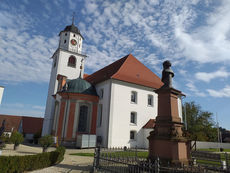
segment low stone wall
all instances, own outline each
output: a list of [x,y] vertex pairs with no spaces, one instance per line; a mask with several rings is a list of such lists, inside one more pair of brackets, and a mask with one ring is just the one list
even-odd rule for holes
[[[224,143],[210,142],[197,141],[196,144],[197,149],[210,148],[219,148],[230,149],[230,143]],[[192,141],[192,146],[194,143],[194,141]]]

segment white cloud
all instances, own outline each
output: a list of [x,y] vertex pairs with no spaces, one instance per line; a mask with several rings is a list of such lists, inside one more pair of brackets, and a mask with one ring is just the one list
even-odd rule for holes
[[77,4],[76,1],[72,0],[68,0],[68,4],[70,9],[73,10],[75,9]]
[[35,105],[31,107],[34,109],[43,110],[44,111],[45,110],[45,106],[44,106]]
[[226,85],[223,89],[216,91],[218,90],[208,89],[207,90],[210,96],[215,97],[220,97],[218,98],[226,97],[230,98],[230,86],[228,85]]
[[195,75],[196,79],[201,80],[205,82],[209,82],[213,79],[218,78],[228,78],[226,77],[230,76],[230,73],[228,72],[224,69],[220,69],[220,70],[213,72],[208,73],[206,72],[197,72]]
[[0,114],[17,115],[25,116],[23,115],[31,116],[42,117],[44,116],[44,112],[45,108],[44,106],[36,105],[27,104],[19,103],[14,103],[10,104],[3,104],[1,105]]
[[[41,82],[48,82],[50,73],[51,62],[50,58],[58,44],[58,39],[56,36],[49,38],[39,35],[32,35],[27,32],[27,29],[29,29],[29,24],[26,16],[21,16],[21,18],[16,15],[8,13],[5,11],[0,11],[0,20],[8,18],[7,23],[7,28],[0,24],[0,62],[1,66],[0,71],[0,80],[5,81],[13,81],[20,82],[24,81]],[[17,26],[16,28],[13,24],[15,20]]]
[[86,1],[85,4],[86,10],[88,14],[94,13],[95,12],[97,8],[97,4],[95,2],[91,1]]
[[193,95],[201,97],[205,97],[207,95],[203,92],[198,90],[197,88],[192,81],[189,81],[186,85],[191,92],[192,92],[191,95],[195,96]]
[[[220,63],[224,62],[229,64],[230,56],[229,58],[230,50],[230,22],[229,24],[230,12],[229,10],[230,6],[230,1],[219,1],[223,3],[217,8],[213,11],[209,13],[205,16],[206,18],[203,25],[196,27],[192,31],[186,28],[186,24],[184,27],[184,21],[182,13],[177,16],[174,16],[175,26],[175,36],[177,43],[180,47],[179,51],[188,59],[191,61],[196,61],[200,63]],[[188,22],[187,18],[185,21]]]

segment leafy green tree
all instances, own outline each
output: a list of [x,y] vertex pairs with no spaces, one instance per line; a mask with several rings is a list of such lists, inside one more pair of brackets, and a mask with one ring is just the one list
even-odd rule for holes
[[23,135],[21,133],[17,132],[13,132],[10,138],[10,140],[14,145],[14,149],[15,151],[18,147],[20,143],[21,144],[24,140]]
[[212,117],[214,115],[210,112],[206,111],[202,111],[200,105],[196,104],[194,103],[196,102],[185,102],[183,106],[183,118],[185,118],[185,113],[186,111],[187,128],[187,132],[191,140],[206,141],[217,141],[217,129],[215,126],[215,124]]
[[53,137],[50,135],[46,135],[42,137],[41,137],[39,141],[39,143],[42,147],[43,148],[43,152],[46,152],[48,148],[48,147],[52,146],[52,145],[54,142]]

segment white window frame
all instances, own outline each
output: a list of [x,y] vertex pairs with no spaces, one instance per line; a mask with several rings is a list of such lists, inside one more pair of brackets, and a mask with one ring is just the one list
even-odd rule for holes
[[[130,124],[133,125],[137,125],[137,112],[132,111],[130,114]],[[134,116],[134,118],[131,117]],[[131,121],[134,120],[134,122]]]
[[[131,91],[131,103],[133,103],[137,104],[137,97],[138,99],[137,92],[135,91]],[[133,95],[134,97],[134,102],[133,99]]]
[[103,105],[102,104],[98,104],[98,110],[97,123],[97,127],[101,127],[102,121],[103,109]]
[[[153,104],[154,100],[154,96],[150,94],[148,94],[147,99],[147,105],[153,107],[154,103]],[[149,97],[151,100],[151,104],[149,104]]]
[[[130,133],[130,140],[135,141],[136,140],[136,136],[137,132],[135,130],[131,130]],[[133,133],[133,137],[132,139],[131,133]]]
[[104,89],[102,87],[99,91],[99,98],[102,99],[103,99],[104,93]]

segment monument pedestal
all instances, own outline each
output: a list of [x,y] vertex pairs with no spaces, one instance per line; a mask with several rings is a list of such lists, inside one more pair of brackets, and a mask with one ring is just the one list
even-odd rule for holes
[[188,164],[189,148],[189,144],[187,140],[183,135],[182,129],[183,123],[181,123],[181,119],[178,112],[178,96],[183,94],[179,91],[173,88],[164,88],[162,87],[156,91],[158,94],[158,115],[156,118],[156,123],[154,129],[150,134],[148,138],[149,142],[149,159],[155,159],[159,157],[161,161],[167,163],[169,162],[175,164]]

